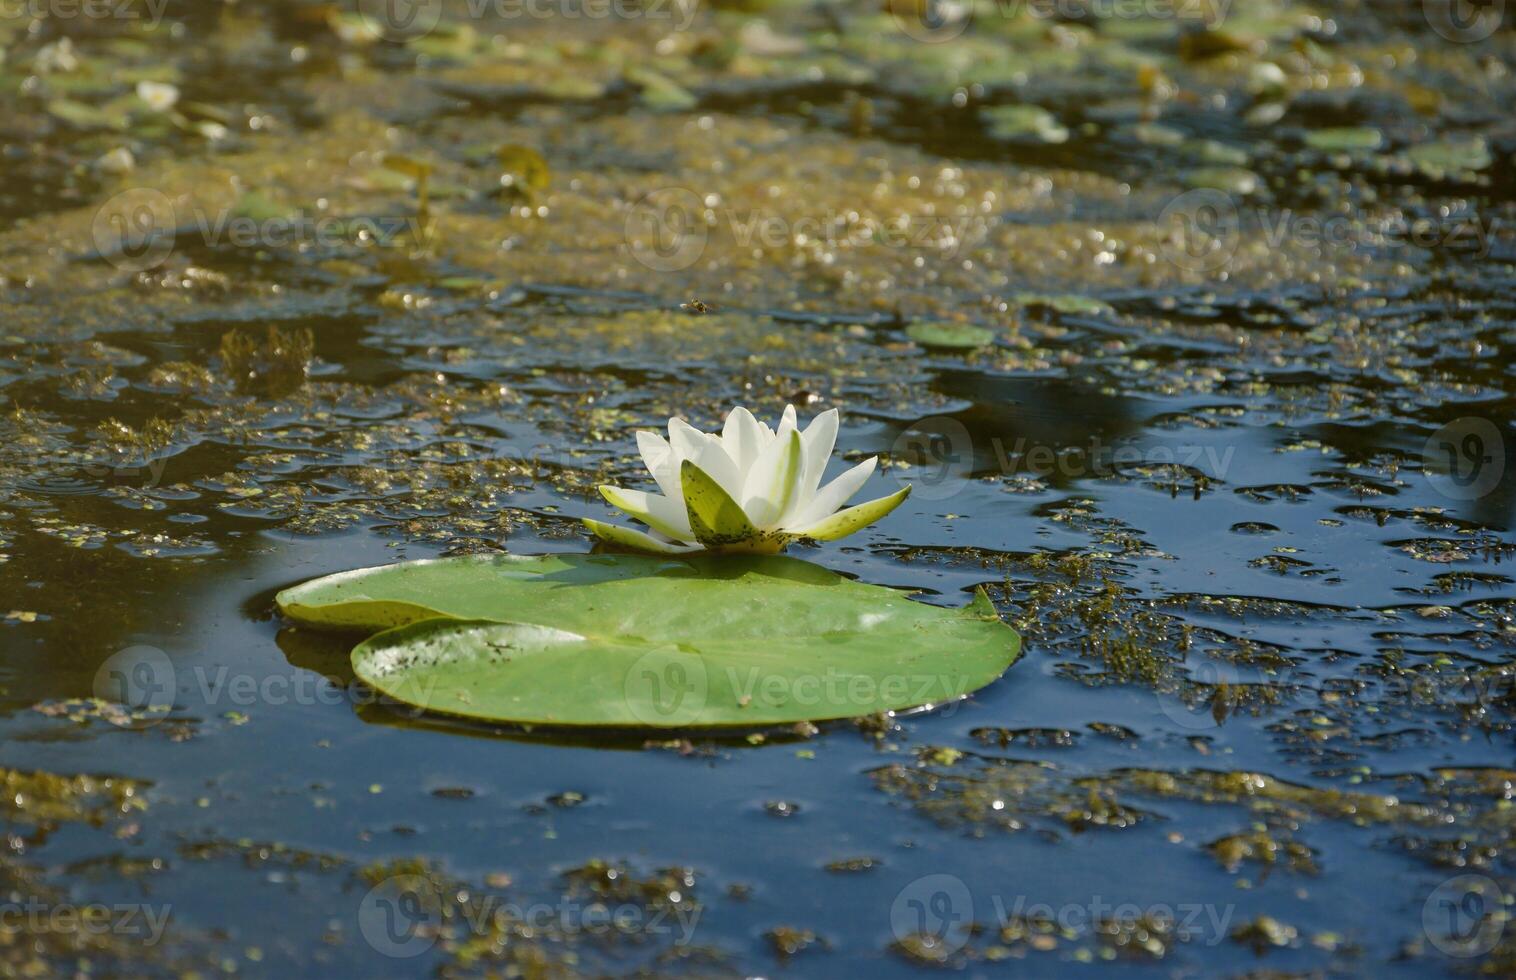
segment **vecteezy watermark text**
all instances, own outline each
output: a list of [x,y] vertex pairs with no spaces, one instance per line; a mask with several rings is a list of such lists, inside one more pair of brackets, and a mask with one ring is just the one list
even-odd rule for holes
[[739,709],[750,711],[757,722],[765,719],[769,712],[822,708],[837,716],[871,714],[883,704],[914,707],[946,705],[949,711],[974,687],[971,677],[946,673],[910,673],[866,674],[827,668],[795,671],[773,671],[754,666],[712,668],[701,656],[670,648],[649,651],[631,664],[624,677],[623,689],[630,714],[644,725],[672,728],[697,723],[713,700],[734,701]]
[[[674,31],[688,30],[697,14],[700,0],[467,0],[457,11],[473,22],[508,22],[526,19],[607,20],[668,22]],[[443,0],[349,0],[369,33],[375,39],[401,44],[421,38],[443,26]]]
[[1273,251],[1290,245],[1323,256],[1344,252],[1379,252],[1410,248],[1457,251],[1481,258],[1488,256],[1496,239],[1508,230],[1499,219],[1472,213],[1434,218],[1411,218],[1401,215],[1340,214],[1304,215],[1290,208],[1274,209],[1241,204],[1235,196],[1216,189],[1200,188],[1178,195],[1164,207],[1157,219],[1162,255],[1177,268],[1210,275],[1230,266],[1243,242],[1246,230]]
[[415,705],[429,703],[434,690],[434,682],[406,678],[389,694],[361,684],[348,684],[338,677],[307,671],[259,674],[237,671],[226,665],[178,667],[164,650],[148,645],[134,645],[118,651],[97,668],[92,693],[99,699],[138,711],[147,723],[166,716],[175,708],[181,688],[195,693],[199,704],[211,708],[242,709],[261,706],[307,705],[324,706],[380,704],[398,711],[417,713],[423,710]]
[[96,213],[90,231],[97,255],[125,271],[142,272],[162,264],[185,239],[207,247],[229,246],[246,249],[309,248],[331,250],[352,247],[420,247],[429,240],[429,219],[416,214],[341,216],[300,212],[275,216],[257,216],[242,213],[233,207],[216,209],[176,207],[168,195],[153,188],[139,187],[122,191],[104,202]]
[[[1235,905],[1191,902],[1157,903],[1114,902],[1096,894],[1087,901],[1056,903],[1037,901],[1023,894],[1008,894],[998,891],[989,896],[989,909],[999,929],[1026,922],[1050,924],[1067,933],[1082,934],[1114,926],[1152,925],[1177,942],[1198,942],[1215,946],[1228,938]],[[976,905],[973,893],[962,879],[952,874],[940,873],[919,877],[902,888],[889,908],[890,926],[896,941],[930,949],[934,956],[946,957],[965,947],[977,930]]]
[[140,903],[62,903],[47,901],[37,897],[12,897],[0,897],[0,936],[49,934],[62,935],[120,936],[135,939],[146,945],[154,945],[161,941],[172,913],[172,906]]
[[169,0],[0,0],[0,21],[21,19],[34,20],[52,20],[61,22],[88,21],[142,22],[153,28],[161,23]]
[[418,956],[433,948],[445,925],[460,926],[475,937],[507,935],[512,927],[543,933],[568,935],[636,937],[672,937],[672,945],[682,947],[692,942],[703,908],[689,898],[656,903],[579,901],[567,897],[554,902],[514,903],[486,893],[471,893],[461,902],[456,895],[444,895],[437,883],[421,875],[402,874],[380,881],[365,894],[358,908],[359,931],[372,948],[386,956],[403,960]]
[[942,500],[960,493],[969,477],[990,470],[1002,476],[1056,476],[1069,479],[1115,477],[1133,469],[1174,467],[1223,481],[1235,456],[1236,446],[1191,444],[1142,446],[1128,442],[1110,443],[1095,435],[1082,444],[1051,445],[1022,436],[989,438],[988,452],[976,456],[979,449],[965,425],[951,416],[934,416],[915,422],[899,434],[892,447],[890,459],[899,464],[889,471],[903,484],[910,483],[917,498]]
[[635,260],[653,271],[670,272],[689,268],[701,258],[714,237],[724,236],[730,245],[742,249],[820,248],[830,251],[875,248],[922,250],[950,259],[981,243],[988,233],[989,218],[978,215],[877,215],[850,209],[825,209],[813,212],[793,212],[764,207],[736,207],[724,205],[716,195],[702,196],[685,187],[664,187],[647,193],[630,208],[625,224],[625,241]]
[[970,0],[890,0],[886,5],[900,31],[912,39],[926,43],[941,43],[960,37],[977,17],[1015,20],[1024,17],[1055,23],[1089,20],[1135,20],[1176,21],[1215,28],[1220,26],[1228,14],[1232,0],[990,0],[980,3]]

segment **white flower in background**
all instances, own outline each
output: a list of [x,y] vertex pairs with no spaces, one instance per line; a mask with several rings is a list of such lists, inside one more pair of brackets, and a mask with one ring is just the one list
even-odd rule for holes
[[137,97],[155,112],[166,112],[174,107],[178,102],[180,95],[179,89],[171,84],[146,80],[137,82],[136,91]]
[[746,408],[736,407],[727,417],[720,435],[703,433],[677,418],[669,420],[669,440],[647,430],[636,433],[639,449],[662,495],[602,485],[599,492],[613,505],[650,527],[648,532],[586,519],[585,524],[602,539],[622,546],[661,553],[704,551],[776,553],[797,537],[835,541],[887,515],[909,495],[909,485],[891,495],[841,510],[875,470],[877,456],[863,461],[824,486],[820,485],[835,442],[839,421],[836,409],[820,414],[803,431],[798,428],[794,406],[787,407],[776,430],[758,421]]

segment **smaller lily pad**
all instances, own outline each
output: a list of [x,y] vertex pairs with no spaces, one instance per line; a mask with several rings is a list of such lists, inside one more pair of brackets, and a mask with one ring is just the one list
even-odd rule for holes
[[698,99],[680,84],[667,76],[650,69],[634,68],[626,71],[626,80],[641,88],[641,99],[644,104],[655,111],[686,111],[698,105]]
[[1132,136],[1140,143],[1151,146],[1168,147],[1180,146],[1186,139],[1185,133],[1181,130],[1158,123],[1148,122],[1141,122],[1132,126],[1130,131]]
[[1261,186],[1261,178],[1253,171],[1239,167],[1202,167],[1189,171],[1185,176],[1185,183],[1192,188],[1210,189],[1240,196],[1248,196],[1257,192]]
[[1464,139],[1450,139],[1415,145],[1407,150],[1407,155],[1418,170],[1433,180],[1444,180],[1484,170],[1493,164],[1493,158],[1486,142],[1482,137],[1474,136]]
[[1009,142],[1023,142],[1061,144],[1068,140],[1070,133],[1048,110],[1036,105],[1013,105],[988,108],[981,110],[989,134],[992,138]]
[[265,222],[290,220],[296,213],[293,209],[280,204],[261,191],[253,190],[245,193],[239,198],[234,208],[235,216],[261,223]]
[[1182,147],[1183,151],[1206,165],[1243,167],[1248,163],[1250,158],[1246,150],[1212,139],[1204,138],[1186,140]]
[[1383,145],[1383,134],[1377,129],[1366,127],[1330,127],[1309,132],[1304,137],[1307,147],[1325,152],[1369,152],[1377,150]]
[[47,109],[50,114],[77,129],[84,130],[122,130],[126,128],[128,121],[127,113],[118,105],[95,106],[90,104],[64,98],[58,98],[48,102]]
[[995,334],[990,330],[976,325],[926,321],[911,323],[905,331],[910,339],[925,347],[952,349],[975,349],[987,346],[994,342]]
[[1111,305],[1097,298],[1074,294],[1044,294],[1020,293],[1014,298],[1019,305],[1025,307],[1047,307],[1060,314],[1082,315],[1112,315],[1115,311]]

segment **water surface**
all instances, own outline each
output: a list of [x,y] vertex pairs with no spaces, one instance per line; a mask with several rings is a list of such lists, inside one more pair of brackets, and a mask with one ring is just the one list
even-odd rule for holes
[[[874,5],[719,4],[692,14],[536,18],[447,3],[433,31],[375,40],[351,6],[246,1],[232,6],[168,3],[160,18],[0,20],[0,255],[0,727],[1,909],[111,906],[111,933],[51,925],[0,946],[2,972],[93,967],[129,975],[925,975],[945,967],[978,976],[1509,975],[1516,950],[1504,920],[1512,879],[1512,482],[1504,467],[1513,414],[1511,31],[1450,26],[1433,4],[1237,3],[1217,20],[982,4],[961,36],[927,44]],[[1026,655],[994,686],[929,714],[725,737],[527,732],[427,719],[379,702],[352,679],[347,639],[298,631],[275,613],[276,590],[331,571],[450,553],[588,551],[579,516],[605,517],[596,483],[642,484],[633,433],[678,415],[709,428],[736,402],[772,414],[842,409],[841,455],[884,460],[863,497],[916,485],[908,504],[873,529],[796,556],[953,607],[982,585],[1026,639]],[[112,664],[172,678],[164,712],[110,702]],[[923,349],[904,330],[920,319],[985,326],[995,343],[977,351]],[[157,111],[136,94],[139,80],[174,85],[179,102]],[[161,939],[143,943],[145,913],[167,916]]]

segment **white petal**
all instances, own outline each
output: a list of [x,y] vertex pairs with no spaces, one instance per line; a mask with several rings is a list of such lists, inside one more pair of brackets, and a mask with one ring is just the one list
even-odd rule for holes
[[750,521],[761,531],[779,526],[789,513],[793,512],[799,486],[804,474],[804,455],[801,437],[786,421],[781,423],[781,431],[770,445],[760,455],[746,481],[742,506]]
[[832,541],[848,535],[880,519],[898,507],[909,495],[911,488],[908,484],[893,494],[863,503],[839,512],[809,526],[791,529],[789,533],[824,541]]
[[[766,441],[756,461],[746,475],[740,493],[734,496],[758,526],[771,526],[781,515],[770,507],[777,499],[777,493],[782,487],[775,479],[775,470],[789,451],[790,436],[795,430],[795,414],[790,410],[782,419],[772,439]],[[789,475],[787,471],[784,476],[784,486],[788,486]],[[756,511],[747,509],[750,501],[755,505]]]
[[669,443],[656,433],[640,429],[636,434],[638,448],[649,471],[665,495],[676,498],[680,495],[678,459]]
[[819,486],[834,447],[839,425],[839,414],[836,408],[819,414],[802,433],[805,461],[805,472],[796,501],[796,509],[805,507],[815,495]]
[[692,458],[706,440],[706,434],[690,425],[682,419],[675,417],[668,420],[669,443],[672,448],[681,458]]
[[725,420],[722,437],[724,447],[745,480],[767,440],[763,427],[745,407],[740,406],[733,409]]
[[708,547],[728,547],[754,541],[761,537],[741,506],[723,487],[693,461],[687,460],[681,464],[681,477],[684,489],[683,496],[693,534],[700,543]]
[[671,541],[634,529],[606,523],[586,518],[583,522],[591,531],[604,540],[625,547],[662,554],[677,554],[701,550],[699,545],[689,545]]
[[[687,459],[694,462],[735,500],[741,500],[742,478],[737,466],[719,440],[694,428],[681,419],[673,418],[669,422],[670,444],[681,460]],[[683,491],[682,487],[668,495],[683,498]]]
[[819,491],[815,497],[786,524],[786,529],[805,527],[827,519],[848,501],[865,483],[877,465],[877,457],[871,457],[845,472]]
[[627,490],[603,484],[598,488],[603,497],[611,504],[670,538],[686,541],[693,541],[686,510],[682,500],[635,490]]

